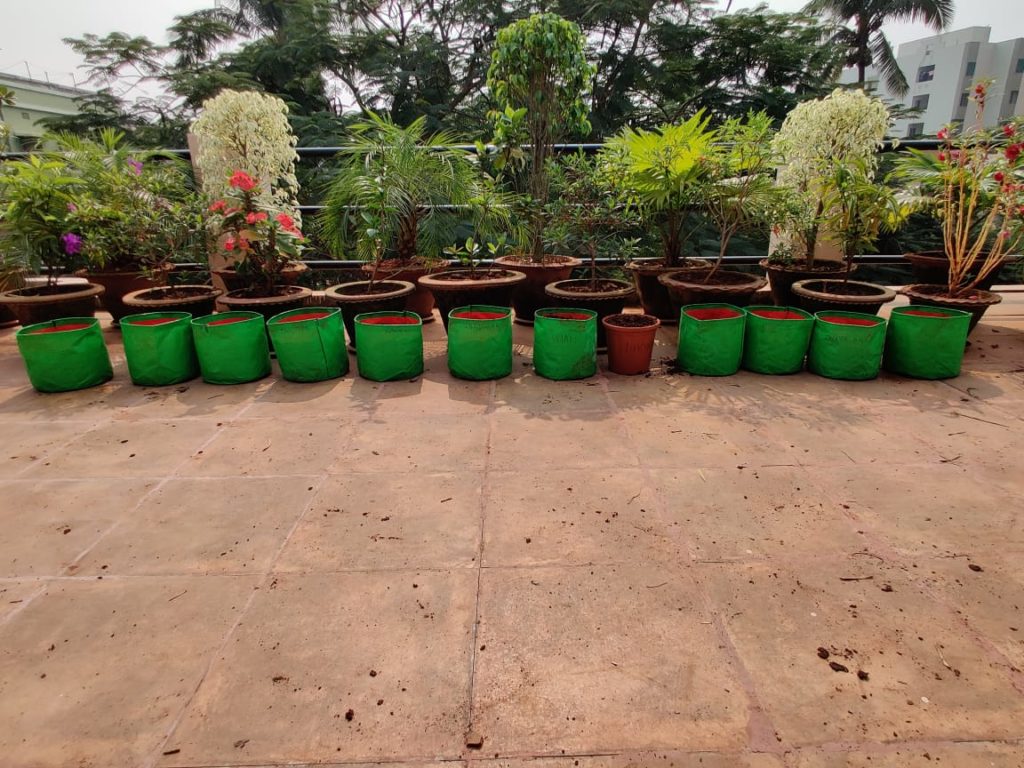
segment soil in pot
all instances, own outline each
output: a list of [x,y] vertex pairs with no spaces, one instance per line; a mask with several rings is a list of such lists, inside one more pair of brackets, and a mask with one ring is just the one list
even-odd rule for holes
[[[418,313],[424,324],[434,322],[433,310],[435,306],[435,299],[429,288],[419,284],[419,278],[448,267],[447,262],[427,262],[418,258],[408,263],[395,259],[382,261],[377,270],[377,279],[393,280],[409,282],[415,285],[414,291],[406,297],[405,310]],[[374,268],[373,264],[364,264],[360,270],[368,277],[373,274]]]
[[214,313],[216,300],[223,292],[211,286],[203,285],[180,285],[150,288],[136,291],[123,296],[122,301],[135,312],[187,312],[196,317]]
[[792,289],[797,299],[797,306],[812,314],[830,310],[871,314],[877,314],[883,304],[893,301],[896,295],[892,289],[871,283],[849,280],[814,279],[794,282]]
[[607,347],[605,327],[602,322],[603,318],[622,313],[627,299],[635,292],[633,286],[621,280],[603,279],[593,282],[589,279],[577,279],[556,282],[547,286],[545,290],[550,299],[550,306],[561,307],[582,307],[596,311],[598,316],[597,337],[598,351],[604,351]]
[[97,309],[97,297],[103,294],[105,289],[100,285],[88,283],[84,284],[69,283],[52,286],[34,286],[17,289],[0,294],[0,302],[11,310],[22,326],[26,326],[67,317],[92,317]]
[[394,280],[380,280],[373,283],[373,292],[368,292],[370,281],[358,281],[329,287],[325,292],[326,298],[341,309],[343,322],[348,335],[350,348],[356,349],[355,319],[357,315],[375,312],[391,312],[404,310],[407,296],[416,289],[411,282]]
[[632,275],[635,287],[644,313],[656,317],[665,325],[676,325],[679,321],[679,307],[673,304],[665,285],[658,280],[661,275],[681,269],[710,269],[711,263],[703,259],[689,258],[677,265],[665,266],[663,259],[639,259],[630,262],[624,266]]
[[[781,264],[773,263],[768,259],[760,261],[759,265],[766,270],[770,290],[773,303],[779,306],[792,306],[797,304],[796,298],[792,291],[792,284],[798,281],[819,278],[841,278],[846,272],[846,264],[834,262],[819,262],[812,268],[797,264]],[[856,270],[856,264],[851,271]]]
[[438,272],[420,278],[420,282],[428,287],[432,292],[446,331],[448,327],[450,311],[459,307],[471,305],[483,305],[501,307],[512,307],[515,288],[527,279],[524,273],[514,270],[492,269],[478,269],[474,272],[464,269]]
[[218,300],[230,311],[245,311],[258,312],[267,320],[283,311],[305,306],[313,293],[310,289],[299,286],[280,285],[275,295],[265,296],[255,289],[250,288],[230,291]]
[[660,322],[655,316],[640,314],[615,314],[601,319],[607,335],[609,369],[616,374],[625,375],[638,375],[649,371],[654,342]]
[[[904,254],[904,259],[910,263],[915,284],[929,284],[942,285],[947,283],[949,275],[949,261],[944,251],[940,250]],[[986,291],[990,290],[997,282],[1003,267],[1015,261],[1019,257],[1007,256],[1002,259],[1000,266],[993,270],[977,287]],[[970,273],[972,278],[977,274],[976,270]]]
[[900,292],[908,297],[912,304],[964,311],[971,315],[968,333],[972,332],[982,318],[989,307],[1002,302],[1002,295],[991,291],[979,289],[973,289],[961,296],[954,298],[949,297],[947,285],[928,285],[916,284],[902,288]]
[[535,311],[549,305],[545,287],[551,283],[569,279],[574,268],[582,264],[581,260],[570,256],[554,255],[547,255],[541,263],[534,262],[527,256],[512,255],[498,258],[494,263],[526,275],[525,279],[514,288],[512,299],[516,324],[533,325]]
[[765,277],[729,270],[719,269],[708,279],[708,270],[700,268],[678,270],[661,275],[658,279],[667,289],[671,300],[678,312],[681,307],[692,304],[723,303],[739,307],[747,306],[751,302],[753,295],[767,283]]

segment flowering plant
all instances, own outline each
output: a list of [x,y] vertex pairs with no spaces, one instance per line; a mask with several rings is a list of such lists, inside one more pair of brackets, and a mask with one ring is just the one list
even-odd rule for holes
[[983,129],[983,118],[989,86],[988,81],[975,84],[970,97],[976,104],[976,121],[973,127],[966,129],[954,124],[941,129],[937,135],[943,145],[935,155],[914,150],[899,163],[899,174],[918,186],[917,203],[932,210],[940,219],[945,253],[949,261],[947,288],[949,296],[955,298],[967,295],[1001,265],[1004,258],[1024,243],[1024,121],[1019,117],[995,130]]
[[268,297],[278,295],[282,272],[289,262],[300,255],[304,238],[292,215],[265,205],[258,180],[241,170],[236,170],[229,177],[225,196],[214,201],[209,207],[213,226],[219,243],[239,274],[249,279],[250,286],[246,291],[250,297]]

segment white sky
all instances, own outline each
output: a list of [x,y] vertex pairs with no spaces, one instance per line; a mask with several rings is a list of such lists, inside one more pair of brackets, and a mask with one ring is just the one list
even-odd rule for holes
[[[101,35],[114,31],[145,35],[158,42],[166,42],[165,31],[175,16],[213,5],[213,0],[70,0],[3,0],[3,9],[0,13],[0,71],[70,84],[74,75],[80,82],[84,74],[76,69],[82,60],[61,41],[65,37],[78,37],[89,31]],[[972,26],[988,26],[993,28],[993,42],[1024,36],[1024,4],[1017,0],[960,0],[953,28]],[[930,33],[922,26],[900,24],[886,30],[895,45]],[[775,10],[794,11],[802,7],[807,0],[769,0],[768,5]],[[733,9],[755,6],[759,0],[733,0]]]

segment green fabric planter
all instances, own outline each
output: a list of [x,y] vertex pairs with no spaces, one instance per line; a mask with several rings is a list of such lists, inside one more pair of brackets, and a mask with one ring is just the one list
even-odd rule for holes
[[349,364],[345,341],[341,310],[337,308],[315,307],[306,307],[286,311],[274,316],[268,321],[267,326],[283,377],[289,381],[302,382],[315,382],[339,377],[348,372]]
[[790,307],[766,306],[751,306],[746,308],[745,334],[741,367],[754,372],[773,375],[793,374],[802,370],[814,324],[814,317],[805,311]]
[[881,366],[886,334],[886,321],[875,315],[861,313],[837,311],[822,311],[817,313],[808,355],[808,369],[815,374],[831,379],[848,380],[868,380],[878,377]]
[[893,309],[889,321],[884,362],[885,370],[914,378],[927,379],[951,378],[959,375],[970,328],[971,313],[958,310],[929,306],[912,305]]
[[185,312],[154,312],[127,316],[121,319],[120,324],[129,373],[133,384],[144,386],[165,386],[193,379],[200,374],[191,327],[192,314]]
[[236,384],[250,382],[269,375],[271,368],[268,340],[263,316],[256,312],[237,311],[204,316],[192,320],[192,331],[203,380],[213,384]]
[[506,307],[498,307],[486,305],[470,305],[451,310],[448,315],[448,364],[451,374],[459,378],[473,380],[491,380],[507,376],[512,372],[513,359],[511,310]]
[[16,332],[16,341],[32,386],[40,392],[62,392],[88,388],[110,380],[113,372],[98,320],[90,317],[68,317],[27,326]]
[[354,318],[355,328],[357,361],[360,377],[381,382],[414,378],[421,374],[424,366],[422,320],[416,312],[385,311],[359,314]]
[[536,311],[534,318],[534,366],[538,374],[551,380],[575,380],[591,377],[597,373],[597,313],[591,310],[563,308],[544,308]]
[[733,305],[717,303],[687,305],[681,308],[677,356],[677,367],[694,375],[709,376],[723,376],[735,374],[739,370],[743,356],[746,316],[744,312]]

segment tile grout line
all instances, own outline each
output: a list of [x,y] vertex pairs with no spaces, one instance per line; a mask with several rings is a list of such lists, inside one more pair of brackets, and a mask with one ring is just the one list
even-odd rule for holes
[[[683,571],[688,574],[696,589],[697,595],[713,623],[714,632],[720,643],[727,661],[732,668],[737,680],[747,699],[747,750],[779,755],[785,752],[781,737],[763,706],[754,680],[731,636],[722,618],[723,612],[719,609],[695,566],[695,557],[689,542],[683,535],[683,528],[678,528],[674,534],[670,525],[668,534],[681,545],[687,556],[687,562],[683,564]],[[664,522],[672,522],[664,496],[655,483],[646,464],[639,461],[639,454],[632,433],[612,395],[608,390],[608,379],[602,374],[601,381],[612,412],[616,417],[637,460],[638,467],[645,478],[654,498],[660,516]]]

